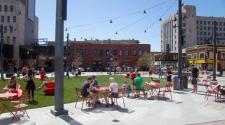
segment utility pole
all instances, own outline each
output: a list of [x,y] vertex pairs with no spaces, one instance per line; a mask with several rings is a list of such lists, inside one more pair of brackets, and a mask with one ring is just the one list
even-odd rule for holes
[[51,110],[51,113],[56,116],[63,115],[68,115],[68,111],[64,109],[64,89],[63,85],[64,81],[64,65],[63,67],[64,59],[64,20],[66,20],[66,12],[67,8],[65,4],[67,4],[67,1],[65,0],[57,0],[56,11],[56,23],[55,42],[55,105],[54,109]]
[[216,55],[217,51],[216,44],[216,33],[217,35],[216,31],[217,23],[214,19],[213,25],[214,23],[214,27],[213,31],[214,29],[213,34],[213,81],[216,81]]
[[179,80],[178,84],[180,84],[180,88],[182,88],[182,64],[183,66],[182,61],[182,42],[183,44],[182,40],[183,41],[182,37],[183,39],[182,35],[183,37],[182,28],[182,0],[178,0],[178,38],[179,36],[178,43],[178,82]]
[[3,29],[3,25],[1,23],[0,29],[1,35],[0,33],[1,37],[0,48],[0,62],[1,66],[0,64],[1,76],[1,80],[4,80],[4,59],[3,50],[4,40],[3,31],[4,33]]

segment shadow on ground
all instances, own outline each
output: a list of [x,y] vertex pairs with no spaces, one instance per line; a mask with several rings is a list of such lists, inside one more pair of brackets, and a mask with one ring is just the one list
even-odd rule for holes
[[74,119],[68,115],[62,115],[64,116],[59,116],[59,118],[60,118],[66,122],[70,125],[84,125]]

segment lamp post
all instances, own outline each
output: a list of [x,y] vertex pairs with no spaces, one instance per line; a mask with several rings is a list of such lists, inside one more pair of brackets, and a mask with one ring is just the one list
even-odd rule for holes
[[1,66],[0,64],[1,76],[1,80],[4,80],[4,59],[3,50],[4,40],[3,31],[4,33],[3,29],[3,25],[1,23],[0,30],[1,33],[0,34],[1,35],[0,48],[0,62]]
[[67,6],[66,8],[67,1],[65,0],[57,0],[56,11],[56,22],[55,43],[55,103],[54,101],[55,106],[54,109],[51,110],[51,113],[56,116],[63,115],[68,115],[68,111],[64,109],[64,89],[63,85],[64,81],[64,69],[63,65],[64,59],[64,42],[63,38],[64,34],[64,20],[66,20],[66,14]]
[[213,25],[214,23],[213,34],[213,81],[216,81],[216,55],[217,51],[216,44],[216,33],[217,35],[216,31],[217,23],[214,19]]
[[182,88],[182,64],[183,66],[182,61],[182,42],[183,44],[182,35],[183,37],[182,28],[182,0],[178,0],[178,39],[179,37],[178,42],[178,80],[179,80],[178,84],[180,84],[180,88]]

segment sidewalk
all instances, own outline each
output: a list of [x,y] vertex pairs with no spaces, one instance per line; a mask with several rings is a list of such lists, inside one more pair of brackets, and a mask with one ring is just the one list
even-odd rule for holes
[[[185,90],[181,91],[173,91],[173,100],[164,100],[155,98],[151,98],[147,100],[141,98],[137,99],[129,98],[125,98],[126,109],[121,108],[105,108],[104,106],[98,107],[95,109],[88,109],[85,105],[83,111],[80,110],[81,104],[82,103],[78,103],[77,108],[74,107],[74,103],[68,104],[65,105],[65,109],[69,110],[69,115],[67,116],[55,117],[50,113],[50,109],[53,109],[53,107],[47,107],[36,109],[27,110],[30,116],[29,120],[26,116],[20,120],[11,120],[11,119],[8,113],[4,114],[0,116],[0,125],[21,125],[19,124],[28,125],[91,125],[153,125],[185,125],[189,124],[198,125],[221,125],[225,122],[220,120],[225,120],[224,113],[225,115],[225,103],[215,102],[213,96],[209,98],[208,103],[204,99],[204,94],[205,88],[200,86],[200,90],[198,94],[193,94],[190,89]],[[118,104],[122,106],[122,100],[118,100]],[[165,95],[169,97],[169,94]]]

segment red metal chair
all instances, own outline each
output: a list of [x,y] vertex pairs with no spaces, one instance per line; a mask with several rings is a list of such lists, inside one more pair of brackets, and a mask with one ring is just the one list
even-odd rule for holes
[[75,109],[77,104],[77,103],[79,99],[82,99],[82,103],[81,110],[83,109],[83,105],[85,101],[87,105],[87,101],[91,98],[89,96],[85,97],[81,95],[82,89],[78,88],[75,88],[76,99],[75,100]]
[[206,88],[205,98],[203,98],[207,101],[209,96],[211,96],[211,94],[215,94],[215,100],[219,99],[218,98],[218,91],[219,83],[218,85],[214,85],[210,86],[209,84],[204,84]]
[[[13,114],[13,118],[11,119],[17,118],[15,117],[20,117],[18,118],[23,117],[24,117],[25,113],[26,115],[29,119],[29,116],[26,110],[27,110],[28,105],[26,104],[25,103],[26,100],[27,102],[28,96],[25,91],[19,99],[15,101],[11,101],[12,105],[13,103],[12,108],[12,112],[15,112]],[[23,115],[19,115],[20,111],[22,114]]]

